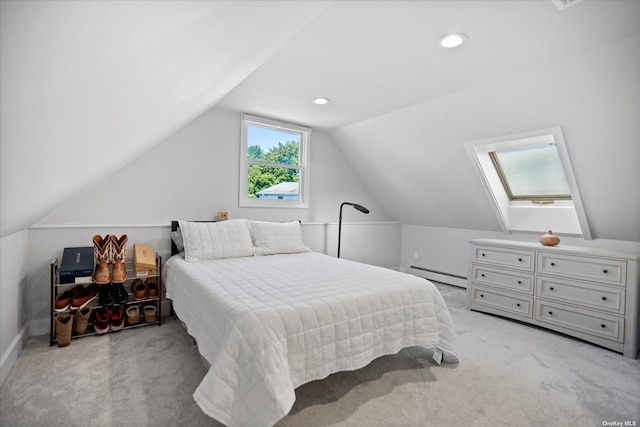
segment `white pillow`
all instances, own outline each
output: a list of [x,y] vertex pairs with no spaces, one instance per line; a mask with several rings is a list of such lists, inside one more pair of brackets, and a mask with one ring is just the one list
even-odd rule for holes
[[254,221],[249,221],[254,248],[254,252],[256,256],[265,255],[284,254],[307,252],[312,250],[305,246],[302,239],[300,222],[294,221],[281,223]]
[[185,251],[185,260],[189,262],[224,258],[242,257],[253,256],[253,246],[247,219],[236,219],[218,222],[196,222],[178,221],[182,234]]

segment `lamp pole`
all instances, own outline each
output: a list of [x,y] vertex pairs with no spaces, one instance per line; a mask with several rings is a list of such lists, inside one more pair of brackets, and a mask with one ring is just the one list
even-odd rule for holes
[[365,214],[369,214],[370,211],[365,207],[361,205],[354,203],[348,202],[344,202],[340,205],[339,218],[339,224],[338,239],[337,258],[340,258],[341,235],[342,212],[342,210],[344,205],[348,205],[352,206],[359,211]]

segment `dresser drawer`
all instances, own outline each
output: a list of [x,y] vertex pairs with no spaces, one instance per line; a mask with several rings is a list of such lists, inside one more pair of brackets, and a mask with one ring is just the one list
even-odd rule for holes
[[624,318],[606,314],[544,301],[540,300],[536,300],[535,304],[536,306],[535,319],[541,322],[552,324],[565,328],[595,336],[619,342],[623,342],[624,330]]
[[520,269],[533,272],[535,264],[535,252],[531,251],[497,247],[485,246],[475,246],[472,256],[475,262]]
[[576,279],[577,278],[620,286],[625,286],[626,274],[626,262],[618,260],[612,260],[604,258],[593,258],[589,257],[555,254],[541,252],[538,257],[538,268],[537,270],[539,274],[547,274],[558,275]]
[[618,314],[624,314],[625,302],[625,290],[622,288],[610,287],[565,279],[542,276],[538,276],[536,284],[536,296],[554,300],[560,302],[577,305],[588,308],[594,308]]
[[471,302],[495,308],[501,310],[527,317],[532,318],[533,298],[489,290],[482,288],[474,287]]
[[522,292],[529,294],[533,294],[534,283],[533,274],[517,271],[496,269],[478,265],[474,265],[472,271],[473,276],[472,279],[474,282],[504,288],[510,290]]

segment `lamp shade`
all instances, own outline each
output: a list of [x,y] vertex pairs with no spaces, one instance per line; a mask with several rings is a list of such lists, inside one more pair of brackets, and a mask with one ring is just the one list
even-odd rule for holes
[[355,203],[351,205],[359,211],[365,213],[365,214],[369,214],[370,211],[365,207],[361,205]]

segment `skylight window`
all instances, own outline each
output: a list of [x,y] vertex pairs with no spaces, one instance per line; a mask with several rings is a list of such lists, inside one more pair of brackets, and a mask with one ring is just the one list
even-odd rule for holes
[[538,145],[503,149],[488,153],[510,200],[529,200],[535,202],[552,202],[556,200],[571,200],[571,191],[565,175],[561,160],[555,144]]
[[537,233],[552,229],[557,234],[580,236],[586,239],[592,239],[564,139],[561,129],[557,127],[523,134],[466,142],[465,148],[474,166],[504,232],[532,232]]

